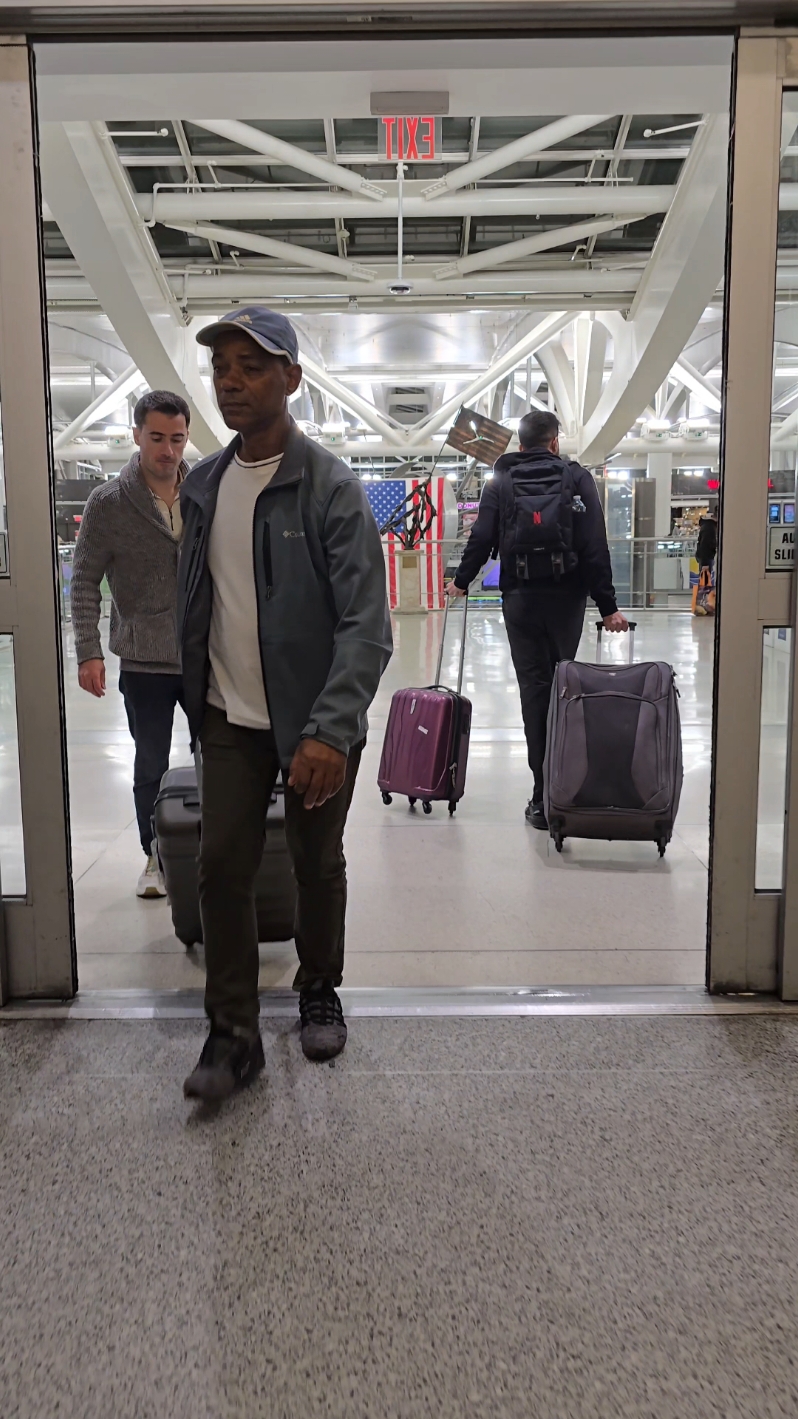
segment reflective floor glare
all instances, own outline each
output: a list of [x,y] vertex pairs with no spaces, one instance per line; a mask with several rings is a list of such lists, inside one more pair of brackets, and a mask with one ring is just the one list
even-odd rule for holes
[[[465,687],[475,706],[466,795],[452,820],[441,804],[427,818],[399,800],[385,807],[375,783],[390,696],[399,686],[432,682],[442,615],[396,618],[394,655],[370,715],[371,726],[346,838],[350,890],[345,984],[352,987],[555,985],[693,985],[704,981],[713,626],[680,613],[639,613],[636,659],[669,659],[677,671],[684,738],[685,782],[674,838],[662,862],[653,844],[570,841],[559,858],[546,836],[527,827],[523,814],[531,789],[517,690],[500,611],[475,609],[469,615]],[[131,793],[133,750],[111,664],[107,699],[94,702],[77,689],[74,651],[67,631],[67,706],[80,984],[82,989],[201,987],[203,954],[186,952],[174,936],[167,904],[135,899],[140,854]],[[290,985],[295,963],[293,945],[262,947],[261,983],[271,987]],[[178,711],[172,764],[189,762],[186,722]],[[444,682],[455,683],[458,635],[454,627],[444,658]],[[579,658],[594,655],[594,616],[589,616]],[[606,653],[621,659],[625,648],[617,640]]]

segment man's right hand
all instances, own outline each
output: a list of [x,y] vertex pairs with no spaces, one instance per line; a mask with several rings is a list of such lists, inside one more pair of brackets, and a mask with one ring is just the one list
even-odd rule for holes
[[465,590],[455,585],[454,581],[450,581],[445,588],[446,595],[452,598],[457,597],[463,597],[467,594]]
[[85,660],[79,665],[78,676],[80,688],[96,697],[101,698],[105,695],[106,687],[105,662],[100,658]]

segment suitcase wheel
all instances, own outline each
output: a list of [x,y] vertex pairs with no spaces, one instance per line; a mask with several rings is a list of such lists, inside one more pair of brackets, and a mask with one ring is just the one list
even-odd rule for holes
[[562,834],[558,832],[553,835],[556,849],[558,853],[562,853],[563,850],[564,838]]
[[408,797],[408,803],[411,808],[415,807],[417,800],[415,797]]
[[657,844],[660,858],[664,858],[666,850],[667,844],[667,840],[663,838],[657,839]]
[[457,805],[456,801],[449,801],[448,807],[449,815],[453,816],[456,811]]
[[382,792],[382,800],[385,805],[390,805],[392,802],[392,796],[386,792]]
[[425,800],[422,804],[423,810],[425,814],[429,815],[432,811],[432,806],[430,802]]

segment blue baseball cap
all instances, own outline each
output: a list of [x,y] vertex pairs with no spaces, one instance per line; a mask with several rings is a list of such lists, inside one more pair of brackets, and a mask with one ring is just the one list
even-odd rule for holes
[[298,342],[296,332],[290,321],[281,314],[261,306],[248,306],[229,312],[216,323],[204,327],[196,336],[198,343],[211,347],[221,333],[232,328],[241,331],[249,336],[266,351],[286,359],[292,364],[298,363]]

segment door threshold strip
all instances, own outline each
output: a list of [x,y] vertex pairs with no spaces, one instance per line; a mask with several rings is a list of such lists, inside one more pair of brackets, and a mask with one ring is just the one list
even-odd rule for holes
[[[769,994],[711,995],[700,987],[650,987],[342,988],[340,992],[346,1014],[351,1018],[394,1018],[540,1016],[636,1016],[761,1014],[798,1014],[798,1003],[783,1002]],[[49,1019],[68,1020],[159,1020],[200,1019],[204,1017],[202,990],[119,990],[83,990],[72,1001],[16,1000],[0,1010],[0,1022]],[[261,992],[261,1018],[292,1017],[297,1015],[297,996],[291,989],[269,989]]]

